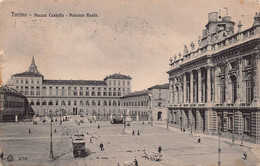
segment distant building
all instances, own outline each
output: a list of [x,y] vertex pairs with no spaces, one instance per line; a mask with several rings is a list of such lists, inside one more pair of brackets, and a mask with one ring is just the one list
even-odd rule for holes
[[[121,108],[122,112],[126,112],[127,108],[130,112],[130,117],[134,120],[146,121],[150,118],[153,118],[154,121],[162,120],[166,120],[167,118],[167,111],[169,95],[169,83],[161,85],[156,85],[151,87],[147,90],[139,91],[134,92],[121,97]],[[151,117],[151,113],[152,113],[152,117]]]
[[45,79],[43,75],[38,71],[37,67],[33,58],[29,69],[25,72],[13,75],[7,84],[13,87],[18,91],[24,94],[28,99],[36,115],[47,115],[51,114],[57,115],[64,114],[83,115],[98,119],[107,119],[113,114],[118,114],[120,111],[120,97],[131,92],[131,78],[132,77],[117,73],[112,75],[107,76],[104,80],[53,80]]
[[24,119],[33,117],[34,113],[28,102],[26,97],[22,94],[18,92],[14,89],[5,86],[1,86],[3,87],[0,87],[0,122],[17,121],[23,120]]
[[193,41],[190,46],[190,51],[185,45],[183,54],[179,53],[178,57],[170,58],[170,70],[168,71],[170,83],[170,103],[169,108],[172,121],[176,125],[183,130],[184,128],[198,132],[205,132],[215,134],[220,130],[225,136],[237,139],[243,138],[252,142],[260,143],[260,53],[260,13],[256,13],[253,24],[249,29],[243,30],[241,22],[237,25],[239,30],[235,32],[234,27],[235,23],[232,21],[230,16],[219,17],[217,12],[213,12],[208,14],[208,22],[206,25],[206,29],[202,31],[202,36],[198,42],[199,46],[195,50]]

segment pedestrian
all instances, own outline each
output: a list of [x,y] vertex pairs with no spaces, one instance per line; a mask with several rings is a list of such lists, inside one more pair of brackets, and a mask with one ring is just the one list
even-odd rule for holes
[[31,130],[29,128],[29,133],[31,133]]
[[162,149],[160,145],[158,148],[158,153],[161,153]]
[[56,129],[54,131],[56,134]]
[[90,143],[94,143],[92,141],[92,138],[90,138]]
[[120,166],[120,163],[118,161],[117,166]]
[[0,156],[1,159],[3,159],[4,155],[3,151]]
[[138,166],[138,162],[135,158],[134,162],[135,166]]
[[98,129],[100,129],[100,125],[98,123]]
[[198,143],[202,142],[201,141],[200,135],[198,138]]
[[100,147],[101,151],[105,150],[104,149],[104,146],[101,142]]
[[143,120],[143,124],[144,126],[144,122]]
[[245,152],[243,153],[244,159],[245,160],[247,160],[247,153]]
[[134,129],[132,132],[132,135],[135,135]]
[[140,135],[139,130],[138,131],[137,135]]
[[241,139],[241,143],[240,146],[243,146],[244,134]]

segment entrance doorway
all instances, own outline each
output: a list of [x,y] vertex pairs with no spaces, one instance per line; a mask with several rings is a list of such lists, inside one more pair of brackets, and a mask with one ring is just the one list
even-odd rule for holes
[[77,108],[73,108],[73,115],[77,115]]
[[160,110],[157,114],[157,120],[161,120],[162,118],[162,112]]

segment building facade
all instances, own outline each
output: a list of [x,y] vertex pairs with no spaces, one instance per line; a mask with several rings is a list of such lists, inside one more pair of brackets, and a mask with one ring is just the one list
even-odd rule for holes
[[22,94],[18,92],[14,89],[6,87],[7,86],[4,86],[0,87],[0,122],[11,121],[19,121],[28,118],[32,117],[34,114],[34,113],[28,102],[27,98]]
[[151,118],[156,121],[166,120],[167,118],[168,105],[169,97],[169,83],[161,85],[156,85],[151,87],[147,90],[139,91],[134,92],[121,97],[121,112],[126,112],[128,109],[130,113],[130,117],[134,120],[140,121],[144,121],[151,120]]
[[26,96],[36,115],[42,116],[43,115],[48,115],[51,113],[55,115],[61,115],[59,114],[68,115],[78,115],[78,114],[91,117],[97,120],[104,120],[109,119],[110,115],[120,113],[120,97],[131,92],[131,77],[118,73],[105,77],[104,80],[51,80],[45,79],[43,75],[38,71],[37,67],[33,58],[29,69],[25,72],[12,75],[11,79],[8,81],[7,85],[11,86],[22,93]]
[[217,12],[213,12],[208,14],[208,22],[206,25],[206,29],[202,31],[202,37],[199,38],[198,47],[196,50],[193,41],[190,46],[190,51],[185,45],[183,54],[179,53],[178,57],[170,58],[170,69],[167,73],[169,74],[170,90],[170,103],[169,108],[171,121],[177,126],[183,130],[184,128],[199,132],[205,132],[214,134],[221,130],[225,136],[237,139],[243,139],[260,144],[260,74],[260,13],[256,13],[254,18],[252,27],[242,31],[242,25],[239,21],[237,33],[234,30],[235,23],[232,21],[230,16],[219,17]]

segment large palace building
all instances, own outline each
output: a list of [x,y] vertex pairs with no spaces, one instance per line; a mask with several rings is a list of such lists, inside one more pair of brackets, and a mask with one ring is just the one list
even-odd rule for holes
[[237,139],[243,139],[260,144],[260,51],[260,13],[256,13],[252,27],[243,31],[241,21],[238,25],[238,31],[235,32],[234,27],[235,23],[232,21],[230,16],[220,17],[217,12],[208,13],[208,22],[198,42],[199,46],[196,50],[193,41],[190,46],[190,50],[184,45],[184,53],[170,59],[170,70],[168,71],[170,83],[170,103],[169,108],[171,121],[183,130],[184,128],[192,131],[215,134],[220,130],[225,135]]
[[36,115],[42,116],[43,115],[48,115],[52,113],[53,115],[68,114],[91,116],[92,118],[96,118],[98,120],[107,119],[111,115],[120,113],[120,97],[127,94],[131,92],[131,77],[126,75],[118,74],[109,75],[103,80],[50,80],[44,79],[44,77],[38,70],[33,57],[31,64],[29,68],[26,72],[21,73],[12,75],[11,79],[8,81],[7,85],[11,86],[22,93],[28,98],[29,102],[33,109]]

